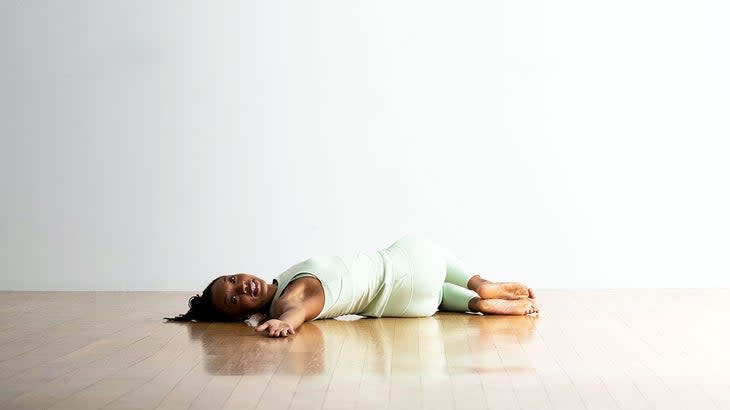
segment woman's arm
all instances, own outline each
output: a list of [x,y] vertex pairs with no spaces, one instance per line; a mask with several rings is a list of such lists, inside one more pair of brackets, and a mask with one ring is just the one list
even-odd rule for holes
[[290,334],[294,334],[296,329],[304,322],[314,319],[322,310],[324,306],[324,291],[319,280],[313,277],[304,277],[291,282],[287,287],[282,295],[274,304],[273,315],[274,317],[256,328],[256,331],[261,332],[267,330],[270,337],[284,337]]

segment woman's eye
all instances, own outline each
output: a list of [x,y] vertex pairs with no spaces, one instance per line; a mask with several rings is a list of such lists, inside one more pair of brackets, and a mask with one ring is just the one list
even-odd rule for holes
[[235,283],[235,276],[231,276],[229,280],[231,281],[229,282]]
[[232,296],[231,300],[233,304],[237,304],[238,300],[238,296],[237,295],[233,295],[235,296]]

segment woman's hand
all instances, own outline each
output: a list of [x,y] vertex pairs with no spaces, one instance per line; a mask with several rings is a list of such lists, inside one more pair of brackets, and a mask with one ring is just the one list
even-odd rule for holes
[[255,328],[257,332],[262,332],[268,329],[268,335],[272,337],[285,337],[289,335],[294,334],[294,329],[289,323],[276,319],[271,319]]

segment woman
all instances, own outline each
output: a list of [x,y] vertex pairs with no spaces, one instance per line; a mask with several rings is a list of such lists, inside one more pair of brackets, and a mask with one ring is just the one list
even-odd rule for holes
[[244,321],[257,312],[267,314],[270,319],[255,328],[258,332],[268,331],[268,336],[285,337],[294,333],[303,322],[352,314],[373,317],[420,317],[433,315],[437,310],[459,312],[480,312],[484,314],[526,315],[539,312],[531,289],[520,283],[493,283],[473,273],[449,251],[424,238],[408,234],[385,249],[343,257],[335,256],[309,258],[293,266],[281,274],[270,284],[255,276],[244,273],[221,276],[212,281],[202,293],[189,299],[189,312],[167,320],[180,321]]

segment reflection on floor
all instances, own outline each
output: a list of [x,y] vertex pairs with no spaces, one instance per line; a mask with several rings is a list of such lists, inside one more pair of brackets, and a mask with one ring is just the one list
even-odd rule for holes
[[212,323],[168,324],[159,318],[179,312],[188,298],[184,293],[0,292],[0,408],[338,408],[491,408],[498,409],[647,408],[730,409],[730,388],[727,320],[729,290],[663,290],[537,291],[541,316],[492,316],[446,313],[419,319],[362,319],[355,317],[306,323],[292,338],[276,339],[266,338],[241,324]]

